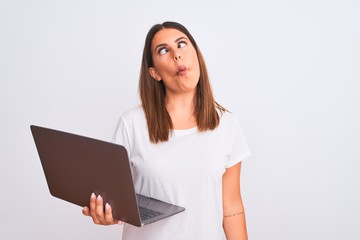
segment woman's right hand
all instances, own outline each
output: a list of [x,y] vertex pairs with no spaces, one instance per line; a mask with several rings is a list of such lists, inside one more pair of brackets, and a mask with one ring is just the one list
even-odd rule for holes
[[124,222],[114,219],[112,214],[112,210],[111,206],[107,203],[105,205],[105,211],[104,208],[104,204],[103,199],[100,195],[96,196],[93,192],[90,197],[90,208],[85,206],[82,211],[85,216],[90,216],[95,224],[102,225],[106,225],[121,224]]

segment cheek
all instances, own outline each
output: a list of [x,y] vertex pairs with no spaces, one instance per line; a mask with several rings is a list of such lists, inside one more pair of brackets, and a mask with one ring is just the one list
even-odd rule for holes
[[196,55],[195,56],[193,59],[193,65],[194,71],[196,71],[200,76],[200,66],[199,61]]
[[194,50],[190,52],[189,51],[189,55],[192,60],[192,64],[194,69],[199,69],[199,61],[195,50]]
[[158,73],[161,75],[167,74],[168,71],[169,73],[169,63],[168,65],[169,60],[164,57],[157,59],[157,61],[154,61],[154,65]]

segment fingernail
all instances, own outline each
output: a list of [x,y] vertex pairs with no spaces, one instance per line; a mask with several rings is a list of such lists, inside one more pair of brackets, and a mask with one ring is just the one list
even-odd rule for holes
[[98,195],[97,199],[100,201],[102,199],[101,195]]
[[88,215],[86,214],[87,212],[87,207],[85,207],[82,209],[82,213],[85,215]]
[[107,209],[111,208],[110,207],[110,206],[107,202],[105,205],[106,210]]
[[93,192],[91,195],[92,200],[93,199],[95,198],[95,194]]

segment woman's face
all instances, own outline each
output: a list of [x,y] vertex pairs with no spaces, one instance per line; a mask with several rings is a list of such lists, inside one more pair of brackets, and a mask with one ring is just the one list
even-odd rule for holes
[[165,28],[156,33],[152,41],[151,49],[154,66],[149,68],[149,72],[152,77],[158,81],[163,81],[166,88],[167,94],[191,93],[195,93],[197,84],[200,76],[200,70],[198,58],[194,47],[186,35],[177,29]]

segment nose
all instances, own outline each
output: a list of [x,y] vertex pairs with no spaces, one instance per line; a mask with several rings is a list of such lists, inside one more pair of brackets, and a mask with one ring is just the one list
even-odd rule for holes
[[181,58],[180,54],[176,53],[174,55],[174,60],[177,61],[181,59]]

